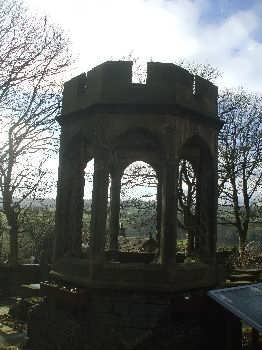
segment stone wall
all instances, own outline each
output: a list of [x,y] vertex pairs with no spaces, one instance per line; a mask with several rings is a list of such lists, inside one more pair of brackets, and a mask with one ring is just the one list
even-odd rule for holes
[[[183,295],[179,296],[160,294],[112,291],[108,290],[92,291],[88,290],[85,305],[77,303],[77,297],[73,303],[62,299],[49,297],[43,303],[31,311],[29,325],[29,349],[34,350],[56,350],[60,349],[67,350],[72,349],[76,350],[117,349],[149,350],[170,349],[174,348],[191,350],[224,349],[225,341],[225,321],[226,315],[206,297],[204,291],[199,295],[194,295],[187,299]],[[219,335],[215,333],[219,330]]]

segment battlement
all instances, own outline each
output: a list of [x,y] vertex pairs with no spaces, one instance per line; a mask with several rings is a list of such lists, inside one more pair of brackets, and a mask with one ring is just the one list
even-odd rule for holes
[[217,117],[217,96],[218,92],[217,87],[210,82],[198,76],[195,76],[183,68],[171,63],[147,62],[147,79],[146,84],[132,84],[132,61],[108,61],[87,72],[75,77],[64,84],[62,116],[63,115],[85,109],[94,105],[108,104],[112,105],[117,104],[121,105],[125,104],[129,105],[133,104],[140,105],[172,105],[188,109],[209,117]]

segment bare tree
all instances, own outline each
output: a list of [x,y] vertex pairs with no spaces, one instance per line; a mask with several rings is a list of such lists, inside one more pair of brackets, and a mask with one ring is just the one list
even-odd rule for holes
[[[201,76],[203,78],[215,83],[217,79],[222,75],[219,69],[209,64],[204,64],[188,60],[183,58],[178,58],[173,63],[187,70],[192,74]],[[123,60],[133,61],[133,71],[132,73],[134,82],[146,84],[146,65],[144,61],[139,57],[135,55],[134,51],[132,51],[127,55],[122,57],[122,61]]]
[[179,59],[174,62],[178,65],[189,71],[191,74],[200,76],[201,77],[208,80],[213,83],[216,83],[217,79],[223,74],[219,71],[219,69],[207,63],[207,64],[191,61],[184,59]]
[[7,218],[10,231],[10,263],[16,263],[18,255],[17,246],[17,240],[19,228],[19,216],[25,205],[26,200],[35,198],[48,189],[47,182],[51,179],[45,166],[46,162],[51,155],[50,151],[56,149],[56,129],[55,118],[60,111],[61,89],[61,81],[62,75],[69,65],[71,59],[68,40],[60,29],[50,23],[46,17],[36,17],[31,15],[21,1],[12,0],[0,1],[0,121],[1,125],[0,146],[0,189],[2,196],[3,210]]
[[250,93],[241,89],[237,91],[231,91],[227,90],[220,94],[219,103],[219,114],[225,123],[219,138],[219,179],[220,198],[221,202],[224,206],[224,212],[228,207],[231,214],[233,210],[233,219],[232,224],[236,227],[239,237],[239,245],[240,253],[243,253],[245,249],[249,224],[252,219],[253,213],[257,212],[255,208],[261,199],[262,179],[262,96]]
[[197,182],[196,175],[192,166],[190,162],[184,159],[181,159],[179,164],[178,181],[178,224],[183,230],[187,232],[187,242],[186,251],[187,255],[192,255],[194,252],[196,229],[196,202]]

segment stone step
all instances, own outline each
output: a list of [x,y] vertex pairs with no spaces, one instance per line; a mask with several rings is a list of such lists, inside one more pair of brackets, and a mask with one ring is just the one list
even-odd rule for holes
[[238,281],[245,280],[252,281],[252,282],[256,280],[257,278],[257,276],[250,274],[246,274],[242,273],[244,274],[231,274],[229,277],[230,280],[233,281]]
[[240,280],[238,281],[226,281],[226,287],[232,287],[243,286],[251,284],[251,282],[250,281]]
[[251,274],[255,276],[258,276],[262,274],[262,269],[256,268],[258,269],[254,268],[235,268],[232,272],[232,274]]

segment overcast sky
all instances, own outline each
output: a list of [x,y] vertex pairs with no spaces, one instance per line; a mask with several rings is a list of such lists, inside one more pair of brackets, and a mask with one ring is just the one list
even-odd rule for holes
[[139,0],[76,0],[72,1],[58,0],[26,0],[31,9],[49,15],[53,21],[61,25],[71,36],[74,54],[79,55],[74,75],[83,72],[108,59],[119,59],[133,51],[135,56],[140,57],[143,61],[152,60],[166,62],[172,62],[178,58],[184,58],[202,63],[209,63],[220,69],[223,73],[223,77],[219,82],[220,86],[236,87],[241,86],[256,91],[261,91],[262,69],[262,0]]

